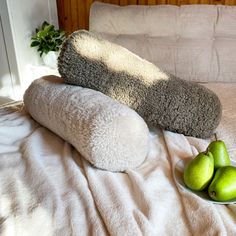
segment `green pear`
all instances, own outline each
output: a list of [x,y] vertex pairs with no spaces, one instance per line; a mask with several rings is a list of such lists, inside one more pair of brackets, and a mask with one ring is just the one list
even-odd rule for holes
[[208,147],[207,150],[211,152],[214,158],[214,165],[215,169],[217,169],[224,166],[229,166],[231,164],[230,161],[229,155],[225,144],[224,142],[220,140],[216,140],[216,141],[211,142]]
[[212,154],[208,151],[207,152],[203,152],[198,154],[193,160],[189,162],[184,171],[184,181],[187,186],[191,189],[193,190],[200,191],[207,187],[207,186],[210,182],[213,176],[214,170],[214,159]]
[[217,201],[228,201],[233,199],[236,198],[236,167],[230,166],[220,167],[216,172],[215,175],[208,189],[209,196],[213,199]]

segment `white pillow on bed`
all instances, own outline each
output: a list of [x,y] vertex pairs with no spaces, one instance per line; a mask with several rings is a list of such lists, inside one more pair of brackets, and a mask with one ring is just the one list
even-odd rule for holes
[[144,121],[135,111],[99,92],[89,89],[62,83],[61,77],[51,76],[47,76],[34,81],[27,90],[24,95],[24,102],[26,109],[37,122],[46,127],[73,145],[90,163],[99,168],[114,171],[122,171],[139,166],[145,159],[148,149],[148,127]]

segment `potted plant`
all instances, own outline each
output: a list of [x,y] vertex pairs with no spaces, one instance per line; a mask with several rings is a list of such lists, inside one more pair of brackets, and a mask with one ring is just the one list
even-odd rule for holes
[[40,27],[36,28],[35,33],[31,38],[32,42],[31,43],[31,47],[35,47],[39,48],[37,50],[42,58],[45,64],[53,68],[57,68],[57,56],[58,58],[60,48],[63,42],[66,37],[66,35],[64,31],[59,29],[57,31],[54,26],[54,25],[48,23],[48,22],[44,21],[42,25]]

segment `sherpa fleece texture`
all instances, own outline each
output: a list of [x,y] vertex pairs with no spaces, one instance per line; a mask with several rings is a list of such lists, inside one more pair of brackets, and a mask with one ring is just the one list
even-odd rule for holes
[[148,150],[148,141],[149,133],[147,125],[144,121],[135,111],[99,92],[90,89],[64,84],[61,78],[54,76],[49,76],[34,81],[29,87],[24,95],[24,103],[27,110],[34,119],[73,145],[83,156],[86,159],[96,167],[112,171],[122,171],[134,168],[138,166],[145,160]]
[[182,80],[164,72],[151,63],[139,57],[123,47],[110,42],[91,32],[81,30],[70,35],[64,43],[58,59],[58,65],[59,71],[65,82],[97,90],[113,98],[137,111],[150,126],[160,126],[165,129],[191,136],[203,138],[207,138],[211,136],[218,125],[220,121],[222,110],[220,101],[216,95],[208,89],[196,83]]

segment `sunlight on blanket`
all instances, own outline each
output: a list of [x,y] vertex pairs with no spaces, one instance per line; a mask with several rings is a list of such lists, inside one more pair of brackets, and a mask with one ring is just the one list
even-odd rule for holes
[[19,179],[13,183],[8,183],[10,184],[5,187],[12,190],[7,193],[0,191],[0,213],[1,211],[0,220],[0,234],[8,236],[9,235],[22,235],[26,236],[39,235],[45,235],[45,236],[53,234],[53,222],[52,218],[47,210],[40,205],[34,197],[23,184]]

